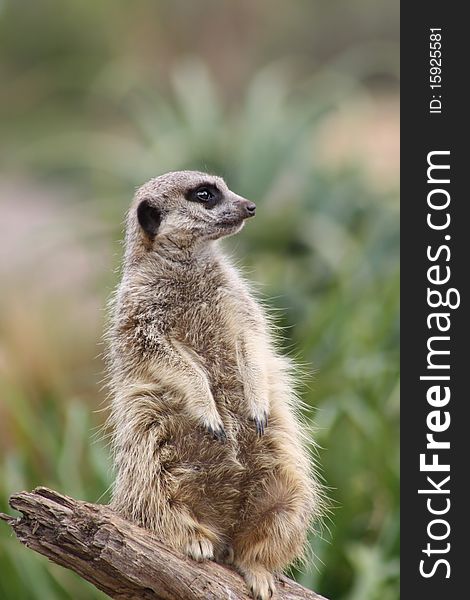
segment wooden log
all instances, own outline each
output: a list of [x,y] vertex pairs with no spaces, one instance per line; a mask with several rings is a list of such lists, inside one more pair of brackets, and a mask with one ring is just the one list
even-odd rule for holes
[[[23,492],[13,495],[10,499],[11,507],[21,512],[22,516],[17,518],[0,512],[0,518],[9,524],[24,545],[42,554],[54,562],[74,571],[113,598],[121,600],[247,600],[249,596],[243,579],[232,569],[210,561],[198,563],[168,548],[150,532],[122,518],[106,506],[78,501],[42,486],[31,492]],[[280,600],[325,600],[324,598],[281,575],[277,582],[276,597]]]

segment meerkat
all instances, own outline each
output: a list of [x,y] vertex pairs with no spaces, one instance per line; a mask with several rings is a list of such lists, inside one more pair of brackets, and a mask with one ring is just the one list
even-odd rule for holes
[[138,190],[128,212],[122,278],[112,302],[107,362],[110,377],[112,441],[116,475],[111,506],[125,517],[154,532],[166,544],[196,560],[211,559],[232,564],[244,578],[254,599],[265,600],[275,594],[274,575],[303,555],[310,521],[320,513],[321,489],[314,475],[299,418],[291,361],[279,353],[267,316],[247,283],[219,248],[219,239],[239,232],[247,219],[255,216],[255,204],[230,191],[222,178],[199,172],[171,172],[151,180]]

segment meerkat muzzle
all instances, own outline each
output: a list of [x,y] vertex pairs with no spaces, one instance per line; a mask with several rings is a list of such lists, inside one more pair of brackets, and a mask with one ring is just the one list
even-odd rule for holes
[[253,202],[243,199],[241,202],[240,200],[241,210],[243,218],[247,218],[255,216],[256,208],[256,204]]

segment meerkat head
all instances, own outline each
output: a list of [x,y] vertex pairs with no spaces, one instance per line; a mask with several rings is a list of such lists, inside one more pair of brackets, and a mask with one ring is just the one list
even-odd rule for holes
[[181,171],[171,172],[151,180],[142,186],[137,192],[129,214],[129,224],[148,249],[155,247],[166,239],[185,247],[198,240],[213,240],[236,233],[242,229],[245,219],[255,215],[256,204],[230,191],[222,178],[204,173],[191,171]]

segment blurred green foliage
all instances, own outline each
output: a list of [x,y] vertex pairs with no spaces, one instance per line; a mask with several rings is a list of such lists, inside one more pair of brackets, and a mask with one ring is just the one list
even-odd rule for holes
[[[0,75],[5,83],[0,91],[0,192],[2,196],[0,334],[0,510],[6,511],[9,494],[44,484],[81,499],[107,501],[111,475],[108,449],[99,428],[105,419],[100,340],[105,302],[118,278],[123,216],[135,186],[164,171],[190,168],[213,171],[224,176],[232,189],[258,202],[258,217],[225,245],[259,287],[283,329],[285,347],[304,366],[306,414],[319,447],[319,461],[332,506],[321,535],[311,539],[316,565],[294,574],[302,583],[335,600],[392,600],[398,597],[398,222],[396,158],[390,152],[395,120],[396,34],[386,2],[354,1],[355,16],[345,2],[332,3],[346,12],[330,10],[320,2],[201,3],[201,10],[185,4],[186,20],[180,15],[184,3],[87,1],[0,2]],[[49,600],[103,598],[101,594],[73,574],[47,562],[21,546],[3,525],[0,530],[0,597],[10,600]],[[235,41],[243,40],[242,59],[234,54]],[[186,33],[198,33],[188,46]]]

